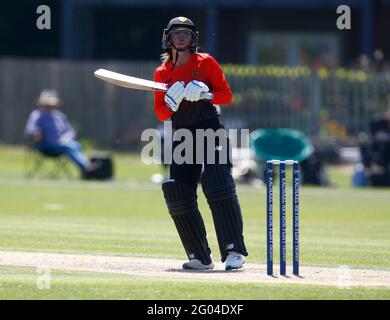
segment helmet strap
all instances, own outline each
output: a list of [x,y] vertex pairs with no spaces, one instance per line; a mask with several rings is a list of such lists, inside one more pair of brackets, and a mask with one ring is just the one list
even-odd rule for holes
[[183,52],[189,48],[189,46],[185,48],[179,48],[175,47],[171,42],[171,46],[176,50],[175,60],[174,58],[174,63],[172,65],[171,71],[173,70],[178,60],[179,54],[179,52]]

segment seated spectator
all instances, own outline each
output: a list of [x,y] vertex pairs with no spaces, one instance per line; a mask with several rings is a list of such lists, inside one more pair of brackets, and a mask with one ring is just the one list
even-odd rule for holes
[[364,171],[371,185],[376,186],[390,186],[390,110],[382,114],[374,116],[370,121],[370,127],[369,136],[362,134],[360,136],[360,148],[362,159],[362,163],[364,167]]
[[383,114],[378,115],[372,118],[370,122],[370,132],[375,139],[380,140],[381,140],[381,136],[386,135],[386,141],[388,141],[390,133],[390,109]]
[[390,110],[381,115],[377,116],[372,119],[370,123],[370,131],[372,138],[373,146],[373,151],[378,154],[378,159],[380,164],[387,167],[390,163]]
[[43,154],[52,153],[65,154],[80,168],[82,176],[97,169],[97,164],[91,162],[83,152],[80,143],[75,140],[76,132],[69,123],[65,114],[58,110],[60,104],[60,100],[55,90],[43,90],[40,95],[37,103],[39,108],[31,112],[28,118],[25,130],[25,134],[33,141],[35,148]]

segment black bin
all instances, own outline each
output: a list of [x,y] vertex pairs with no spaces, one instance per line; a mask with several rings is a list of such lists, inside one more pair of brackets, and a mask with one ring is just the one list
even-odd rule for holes
[[83,178],[89,180],[110,180],[113,178],[114,172],[114,168],[113,161],[110,155],[108,154],[98,154],[91,157],[90,161],[98,165],[97,169],[91,172],[86,172],[83,174]]

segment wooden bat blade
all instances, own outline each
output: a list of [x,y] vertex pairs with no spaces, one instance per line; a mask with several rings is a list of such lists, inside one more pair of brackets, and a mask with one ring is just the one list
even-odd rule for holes
[[140,90],[149,91],[167,91],[168,87],[166,84],[148,80],[138,78],[129,76],[114,72],[104,69],[99,69],[94,72],[94,76],[102,80],[122,87]]
[[[94,72],[95,77],[112,84],[126,88],[141,90],[148,91],[168,91],[168,85],[164,83],[157,82],[143,79],[129,76],[114,72],[104,69],[99,69]],[[213,99],[213,94],[208,92],[201,94],[201,99],[206,99],[210,100]]]

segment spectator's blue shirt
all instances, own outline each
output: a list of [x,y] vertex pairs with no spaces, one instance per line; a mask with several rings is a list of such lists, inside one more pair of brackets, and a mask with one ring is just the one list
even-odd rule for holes
[[75,136],[75,132],[69,123],[67,118],[65,114],[60,111],[55,109],[49,112],[42,108],[32,111],[30,115],[27,122],[25,131],[26,135],[31,136],[38,132],[41,133],[43,142],[58,142],[61,138],[65,136],[68,138],[73,139]]

